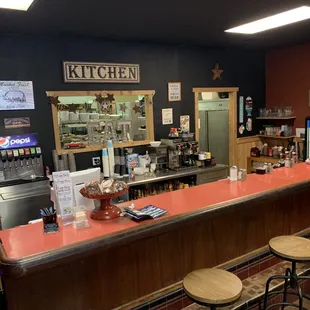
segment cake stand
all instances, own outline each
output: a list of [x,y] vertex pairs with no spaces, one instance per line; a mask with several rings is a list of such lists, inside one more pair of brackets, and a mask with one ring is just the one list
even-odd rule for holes
[[127,192],[127,188],[121,191],[114,193],[108,194],[94,195],[86,193],[85,188],[81,188],[80,193],[86,198],[92,199],[100,201],[100,208],[98,209],[94,209],[91,214],[91,218],[94,220],[108,220],[119,217],[122,212],[121,209],[116,206],[112,204],[112,199],[123,195]]

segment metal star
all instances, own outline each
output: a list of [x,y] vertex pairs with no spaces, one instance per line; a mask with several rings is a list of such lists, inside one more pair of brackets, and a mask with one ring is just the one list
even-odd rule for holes
[[107,97],[104,99],[106,99],[111,102],[115,101],[114,96],[114,94],[111,94],[107,93]]
[[93,110],[91,108],[92,104],[84,103],[84,108],[86,113],[89,113]]
[[73,112],[76,113],[77,107],[75,104],[69,104],[68,106],[69,112]]
[[134,106],[133,109],[135,112],[135,114],[143,112],[142,111],[141,106],[139,106],[135,104],[135,108]]
[[59,99],[58,98],[60,97],[56,96],[54,97],[50,96],[49,99],[49,103],[55,105],[57,108],[58,103],[60,103]]
[[123,103],[119,105],[121,111],[124,113],[126,112],[127,107],[125,103]]
[[107,112],[107,111],[109,108],[109,101],[108,101],[105,99],[101,104],[101,111],[103,112]]
[[101,94],[97,95],[98,94],[95,94],[96,98],[96,101],[101,104],[104,100],[104,99]]
[[215,67],[212,71],[213,73],[212,80],[220,79],[221,81],[221,74],[222,74],[224,70],[220,69],[218,62],[215,66]]

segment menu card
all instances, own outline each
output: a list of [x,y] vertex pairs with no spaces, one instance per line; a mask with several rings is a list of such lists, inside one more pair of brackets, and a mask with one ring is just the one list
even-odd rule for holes
[[73,203],[73,196],[72,185],[69,171],[61,171],[57,172],[53,172],[53,179],[54,183],[53,184],[56,196],[56,200],[58,204],[59,212],[61,216],[63,224],[64,225],[72,224],[74,220]]
[[150,219],[154,219],[159,217],[162,216],[168,212],[167,210],[153,206],[154,205],[149,205],[147,206],[146,206],[141,209],[133,209],[125,207],[124,209],[124,213],[127,215],[129,215],[132,219],[137,220]]

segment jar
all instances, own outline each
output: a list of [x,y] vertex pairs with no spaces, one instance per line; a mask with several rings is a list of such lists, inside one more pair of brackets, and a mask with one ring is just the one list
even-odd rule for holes
[[279,151],[277,146],[274,146],[272,150],[273,159],[274,158],[279,158]]
[[267,173],[272,173],[273,171],[273,167],[271,163],[268,163],[267,169]]
[[239,169],[238,174],[238,179],[242,181],[246,180],[247,178],[247,173],[246,169]]
[[287,160],[285,159],[289,159],[289,151],[285,151],[284,159]]
[[238,179],[238,170],[237,166],[231,166],[230,169],[230,181],[237,181]]

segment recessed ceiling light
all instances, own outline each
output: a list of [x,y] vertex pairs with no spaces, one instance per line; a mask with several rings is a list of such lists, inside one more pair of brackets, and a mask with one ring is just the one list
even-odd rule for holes
[[310,6],[303,6],[298,8],[287,11],[261,19],[256,21],[239,26],[231,29],[225,30],[225,32],[237,33],[248,34],[252,34],[264,31],[282,26],[297,22],[308,19],[310,18]]
[[27,11],[34,0],[0,0],[0,9],[7,9],[18,10]]

